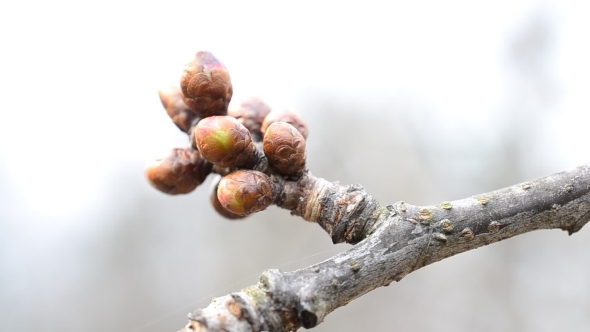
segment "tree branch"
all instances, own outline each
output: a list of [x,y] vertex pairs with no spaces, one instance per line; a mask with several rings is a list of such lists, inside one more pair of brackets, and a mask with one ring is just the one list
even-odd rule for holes
[[275,204],[280,207],[291,211],[292,215],[297,215],[308,221],[316,222],[329,234],[334,244],[344,242],[355,244],[362,240],[374,229],[374,225],[381,220],[383,214],[389,215],[389,211],[381,207],[377,201],[365,191],[361,185],[352,185],[346,186],[320,178],[315,177],[307,170],[297,181],[288,181],[282,176],[272,176],[272,180],[275,185],[278,199],[275,200]]
[[283,272],[274,269],[263,272],[257,284],[238,292],[214,299],[208,307],[189,314],[189,324],[181,331],[292,331],[302,327],[311,328],[321,323],[327,314],[377,287],[389,285],[393,281],[399,281],[408,274],[422,267],[460,253],[538,229],[560,229],[568,231],[570,235],[580,230],[590,220],[590,163],[571,170],[481,195],[433,206],[415,206],[401,202],[387,206],[387,213],[377,214],[367,237],[352,248],[325,261],[307,268],[289,272]]

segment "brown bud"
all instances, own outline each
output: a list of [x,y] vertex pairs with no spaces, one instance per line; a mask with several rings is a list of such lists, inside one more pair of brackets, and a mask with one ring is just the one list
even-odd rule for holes
[[262,124],[261,129],[262,134],[264,135],[267,129],[272,123],[277,122],[286,122],[290,124],[294,127],[300,132],[304,139],[307,139],[308,135],[308,128],[306,122],[301,118],[299,114],[293,111],[287,110],[282,111],[273,111],[267,115]]
[[229,74],[224,65],[220,62],[209,52],[198,52],[193,60],[186,65],[180,82],[185,102],[196,114],[202,118],[215,115],[223,115],[227,114],[227,108],[233,93],[232,86]]
[[234,214],[243,215],[247,215],[264,210],[273,203],[273,199],[272,182],[266,174],[257,171],[247,170],[237,170],[222,178],[218,186],[217,195],[221,205]]
[[216,185],[213,188],[210,195],[210,201],[216,212],[217,212],[222,216],[226,218],[231,220],[242,219],[246,216],[242,215],[235,214],[224,208],[218,198],[217,193],[217,189],[219,184],[219,180]]
[[189,193],[202,183],[211,171],[212,165],[199,155],[198,151],[188,148],[177,148],[172,150],[168,156],[150,163],[146,168],[145,173],[146,178],[151,185],[162,192],[173,195]]
[[175,86],[169,86],[158,91],[162,104],[170,117],[179,129],[188,133],[191,126],[198,120],[198,116],[188,107],[184,101],[181,89]]
[[260,98],[252,97],[241,103],[239,107],[229,109],[228,114],[229,115],[235,118],[247,128],[258,141],[261,139],[261,134],[260,130],[262,123],[267,115],[270,113],[270,107],[259,99]]
[[271,164],[281,173],[285,175],[295,175],[303,171],[305,167],[306,155],[305,140],[300,132],[291,125],[285,122],[275,122],[268,127],[265,133],[263,141],[263,146],[264,152]]
[[247,166],[255,164],[257,160],[258,152],[251,138],[250,132],[234,118],[229,116],[213,116],[200,120],[196,127],[194,137],[198,148],[202,156],[207,160],[216,165],[221,167],[240,166]]

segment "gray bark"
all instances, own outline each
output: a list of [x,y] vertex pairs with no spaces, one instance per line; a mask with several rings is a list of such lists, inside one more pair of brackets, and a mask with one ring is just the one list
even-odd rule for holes
[[570,235],[580,230],[590,219],[590,163],[583,166],[534,181],[520,184],[492,192],[464,199],[431,206],[416,206],[401,202],[388,206],[372,220],[366,238],[350,249],[316,265],[290,272],[271,270],[263,272],[258,283],[241,291],[214,299],[208,307],[189,314],[189,323],[182,331],[289,331],[317,326],[332,311],[378,287],[388,285],[393,281],[399,281],[408,274],[422,267],[460,253],[538,229],[561,229],[567,231]]

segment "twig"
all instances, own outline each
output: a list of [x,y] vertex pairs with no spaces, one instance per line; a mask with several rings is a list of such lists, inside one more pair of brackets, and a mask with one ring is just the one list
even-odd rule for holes
[[538,229],[560,229],[568,231],[570,235],[580,230],[590,220],[590,163],[578,168],[492,192],[452,202],[445,202],[435,206],[415,206],[401,202],[381,208],[374,209],[367,224],[371,227],[362,231],[367,237],[352,248],[325,261],[307,268],[289,272],[269,270],[262,274],[258,283],[241,291],[214,299],[208,307],[189,314],[189,324],[181,331],[231,331],[240,332],[253,331],[292,331],[302,327],[311,328],[321,323],[327,314],[374,289],[400,280],[408,274],[422,267],[460,253]]

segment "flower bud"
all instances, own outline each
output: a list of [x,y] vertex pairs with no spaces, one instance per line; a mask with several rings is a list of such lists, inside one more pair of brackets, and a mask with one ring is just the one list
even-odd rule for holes
[[234,118],[229,116],[213,116],[200,120],[196,127],[194,137],[197,146],[202,156],[207,160],[216,165],[221,167],[240,166],[246,166],[254,164],[257,158],[257,150],[251,138],[250,132]]
[[188,107],[184,101],[181,89],[175,86],[169,86],[158,91],[162,104],[170,117],[178,128],[184,132],[188,133],[191,126],[198,120],[198,116]]
[[229,109],[228,114],[229,115],[235,118],[250,131],[254,138],[260,142],[261,136],[260,128],[265,118],[271,111],[269,106],[256,97],[252,97],[241,103],[239,107]]
[[222,206],[231,212],[238,215],[247,215],[264,210],[273,203],[273,193],[271,179],[265,174],[257,171],[247,170],[237,170],[222,178],[217,189],[217,196]]
[[277,122],[286,122],[290,124],[294,127],[300,132],[304,139],[307,139],[308,135],[308,128],[306,122],[301,118],[299,114],[293,111],[287,110],[282,111],[273,111],[268,114],[264,120],[261,126],[261,131],[264,136],[267,129],[272,123]]
[[242,219],[246,217],[245,215],[241,215],[235,214],[224,208],[218,198],[217,193],[217,189],[219,184],[218,180],[210,194],[210,202],[215,210],[217,212],[222,216],[226,218],[231,220]]
[[202,118],[215,115],[223,115],[227,114],[227,108],[233,93],[232,86],[229,74],[224,65],[220,62],[209,52],[198,52],[193,60],[186,65],[180,83],[185,102],[198,116]]
[[263,144],[264,153],[271,164],[281,173],[285,175],[295,175],[303,171],[305,167],[306,157],[306,153],[305,140],[300,132],[291,125],[285,122],[275,122],[268,127],[264,135]]
[[168,156],[150,163],[146,168],[145,173],[146,178],[151,185],[162,192],[173,195],[189,193],[202,183],[211,171],[212,165],[199,155],[198,151],[188,148],[177,148],[172,150]]

